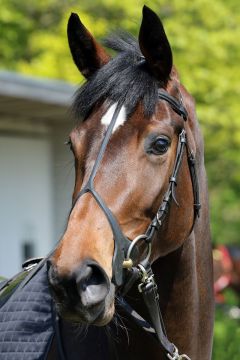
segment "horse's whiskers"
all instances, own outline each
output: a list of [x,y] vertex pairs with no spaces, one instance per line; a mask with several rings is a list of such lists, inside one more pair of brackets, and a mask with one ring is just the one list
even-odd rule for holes
[[119,313],[115,312],[115,315],[113,319],[114,320],[117,331],[117,335],[118,334],[118,330],[119,328],[123,330],[123,332],[125,332],[127,339],[127,341],[128,345],[130,341],[128,329],[124,321],[123,320],[124,318]]
[[88,333],[89,325],[87,324],[75,324],[74,323],[73,328],[74,335],[78,337],[79,339],[80,337],[82,342],[86,337]]

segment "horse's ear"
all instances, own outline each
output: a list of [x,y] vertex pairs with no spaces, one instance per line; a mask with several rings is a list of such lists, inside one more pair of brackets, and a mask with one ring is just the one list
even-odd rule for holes
[[150,70],[154,75],[157,79],[164,83],[168,81],[171,72],[172,66],[172,53],[171,48],[164,30],[162,23],[157,15],[150,9],[146,5],[143,8],[143,16],[142,23],[140,28],[139,37],[139,44],[141,51],[145,58],[147,64]]
[[109,56],[101,45],[97,43],[91,34],[85,27],[80,20],[79,16],[73,12],[69,18],[67,30],[68,38],[69,45],[73,59],[80,72],[87,78],[88,78],[92,75],[100,68],[110,60]]

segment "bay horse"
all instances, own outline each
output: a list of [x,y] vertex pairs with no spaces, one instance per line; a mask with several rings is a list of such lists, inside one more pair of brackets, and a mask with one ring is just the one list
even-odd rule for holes
[[138,41],[126,34],[109,38],[105,44],[118,54],[112,58],[84,26],[76,13],[71,15],[68,24],[68,39],[73,60],[87,81],[76,94],[73,107],[79,121],[70,134],[68,142],[75,160],[75,183],[72,206],[65,232],[49,261],[48,277],[57,312],[60,318],[58,330],[61,342],[56,337],[49,352],[48,359],[152,359],[175,359],[211,360],[214,309],[212,255],[210,239],[207,184],[205,171],[203,142],[196,115],[194,100],[180,82],[179,76],[173,64],[171,48],[160,19],[152,10],[144,6]]

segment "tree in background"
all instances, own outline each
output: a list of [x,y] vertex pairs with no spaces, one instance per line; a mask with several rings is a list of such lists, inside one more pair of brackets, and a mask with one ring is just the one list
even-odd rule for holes
[[240,96],[240,70],[239,66],[240,54],[239,40],[240,36],[240,0],[216,0],[211,2],[207,0],[195,0],[191,2],[187,0],[151,0],[147,1],[137,0],[122,0],[118,3],[114,0],[78,0],[1,0],[0,25],[1,38],[0,47],[0,67],[36,76],[63,79],[77,84],[83,80],[73,65],[67,43],[66,30],[67,20],[71,11],[78,12],[84,24],[100,39],[108,33],[120,27],[136,35],[141,21],[141,10],[144,3],[157,12],[163,21],[173,49],[175,63],[181,75],[183,82],[196,99],[198,114],[205,136],[206,162],[207,166],[211,199],[212,234],[215,243],[240,243],[239,235],[240,231],[240,204],[239,200],[240,190],[240,105],[238,100]]

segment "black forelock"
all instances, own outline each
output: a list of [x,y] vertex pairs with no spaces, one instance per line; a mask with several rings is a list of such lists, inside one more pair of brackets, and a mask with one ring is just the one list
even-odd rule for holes
[[124,33],[120,35],[115,35],[107,38],[104,42],[107,47],[119,53],[99,70],[85,83],[77,91],[73,105],[73,110],[77,117],[84,119],[88,116],[91,111],[96,104],[100,104],[106,100],[113,102],[119,101],[125,105],[127,110],[128,115],[132,113],[140,100],[143,103],[145,116],[150,117],[155,111],[155,107],[158,101],[158,89],[160,85],[148,69],[147,65],[141,52],[138,43],[135,38],[128,34]]

